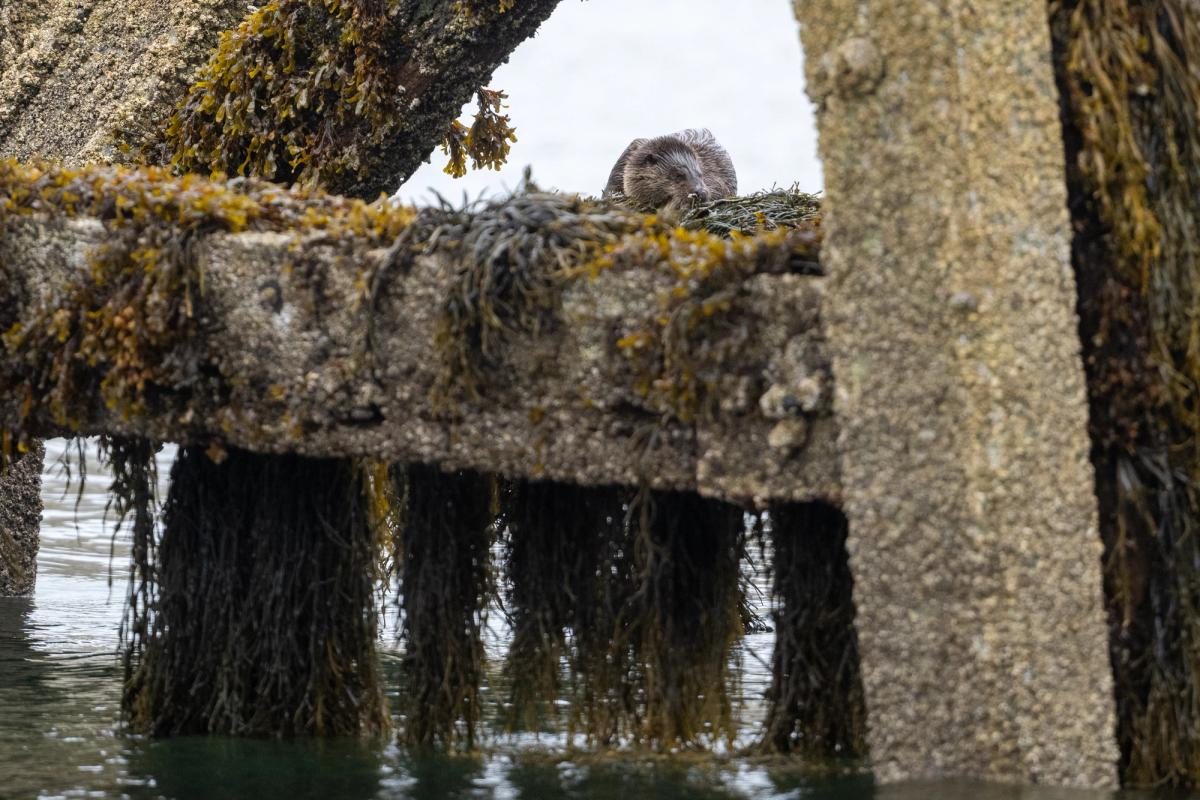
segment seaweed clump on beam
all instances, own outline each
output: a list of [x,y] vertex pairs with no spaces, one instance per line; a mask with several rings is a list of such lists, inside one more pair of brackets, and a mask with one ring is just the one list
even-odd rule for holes
[[769,752],[796,753],[812,757],[851,757],[865,755],[866,713],[854,619],[851,576],[846,548],[847,522],[841,511],[823,503],[780,504],[771,507],[769,525],[772,556],[775,644],[772,659],[772,682],[767,693],[768,707],[760,748]]
[[185,446],[178,451],[159,534],[144,508],[152,451],[134,451],[117,474],[130,474],[134,491],[114,485],[117,496],[134,498],[134,574],[126,626],[126,681],[124,705],[133,728],[156,735],[217,733],[239,735],[378,735],[389,728],[376,655],[377,613],[374,598],[382,542],[366,516],[365,476],[345,460],[257,454]]
[[574,196],[534,192],[517,194],[501,202],[456,211],[447,208],[428,220],[419,217],[417,224],[428,228],[415,241],[426,253],[448,247],[463,255],[439,321],[435,339],[443,367],[434,391],[440,406],[448,409],[459,401],[483,402],[488,387],[501,385],[506,373],[504,369],[505,345],[518,334],[545,335],[557,324],[563,285],[604,249],[643,223],[642,216]]
[[495,533],[496,512],[493,500],[493,480],[474,471],[444,474],[435,467],[411,464],[403,469],[405,514],[396,558],[400,561],[403,661],[401,741],[411,745],[474,745],[481,716],[481,692],[485,656],[482,637],[487,601],[491,593],[490,549]]
[[1090,429],[1098,495],[1123,780],[1128,784],[1200,786],[1200,465],[1200,239],[1200,131],[1195,123],[1200,113],[1200,23],[1191,4],[1183,0],[1102,2],[1098,0],[1055,0],[1050,5],[1056,72],[1062,98],[1070,206],[1075,228],[1072,257],[1078,288],[1082,338],[1088,382]]
[[[659,295],[659,311],[652,320],[633,320],[615,344],[629,359],[635,378],[634,389],[660,417],[688,423],[718,416],[722,398],[736,395],[744,346],[756,311],[748,296],[746,281],[757,274],[782,273],[820,274],[818,258],[823,235],[816,215],[791,227],[779,227],[749,235],[730,229],[727,236],[682,228],[667,232],[648,224],[644,230],[627,236],[596,263],[611,269],[662,269],[670,276],[670,283]],[[746,199],[749,209],[757,202],[753,196]]]
[[696,204],[687,209],[680,218],[680,227],[691,230],[704,230],[710,233],[728,237],[735,232],[747,235],[761,232],[800,227],[806,225],[819,226],[821,221],[821,205],[817,195],[800,191],[796,186],[789,189],[775,189],[732,198],[724,198]]

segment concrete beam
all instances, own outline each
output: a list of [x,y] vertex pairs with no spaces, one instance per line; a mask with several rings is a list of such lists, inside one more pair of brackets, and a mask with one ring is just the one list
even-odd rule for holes
[[[199,391],[194,382],[154,386],[145,411],[108,408],[97,390],[68,425],[56,417],[44,392],[33,392],[23,426],[34,435],[115,433],[172,441],[215,442],[259,452],[292,452],[315,456],[362,456],[400,462],[435,462],[447,469],[468,468],[585,484],[641,484],[737,499],[837,500],[839,485],[821,317],[823,279],[799,274],[754,274],[733,290],[740,343],[717,387],[720,411],[686,422],[663,412],[638,391],[638,370],[618,341],[655,325],[675,276],[667,262],[563,280],[555,321],[537,334],[510,332],[480,398],[440,402],[435,389],[447,372],[436,334],[448,297],[458,289],[463,264],[459,255],[422,255],[384,285],[372,319],[362,282],[387,255],[386,249],[350,245],[319,233],[253,232],[197,236],[192,245],[205,277],[200,329],[163,360],[185,360],[217,390]],[[112,235],[97,219],[45,215],[10,219],[0,240],[0,258],[13,283],[28,287],[23,300],[10,302],[9,325],[63,300],[70,287],[87,278],[91,254]],[[27,395],[11,389],[34,376],[20,354],[0,349],[0,369],[10,380],[0,399],[0,420],[20,420]],[[85,384],[99,386],[104,368],[100,365]]]

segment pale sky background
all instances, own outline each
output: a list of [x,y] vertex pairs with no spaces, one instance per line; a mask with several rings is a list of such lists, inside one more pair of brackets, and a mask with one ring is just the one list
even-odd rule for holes
[[[440,149],[398,192],[401,199],[428,203],[430,186],[451,200],[503,192],[517,185],[527,163],[540,187],[598,195],[614,162],[633,137],[659,135],[690,127],[709,127],[730,152],[739,177],[739,193],[797,183],[806,191],[818,191],[822,185],[811,105],[803,92],[801,46],[790,0],[564,0],[534,38],[523,43],[493,77],[489,87],[506,90],[518,138],[503,171],[474,170],[457,180],[441,172],[447,160]],[[470,104],[464,121],[475,112]]]

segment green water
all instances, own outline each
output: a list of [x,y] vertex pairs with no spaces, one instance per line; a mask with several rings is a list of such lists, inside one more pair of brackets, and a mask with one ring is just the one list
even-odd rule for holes
[[[70,797],[311,799],[406,798],[425,800],[460,798],[636,800],[643,798],[753,798],[847,800],[852,798],[980,800],[1089,800],[1143,797],[1148,795],[1072,792],[948,783],[876,788],[869,774],[786,759],[759,760],[694,755],[654,758],[625,755],[603,758],[567,751],[561,736],[490,741],[482,755],[471,757],[408,753],[387,742],[331,741],[255,741],[220,738],[190,738],[156,741],[123,734],[119,720],[120,674],[117,649],[124,590],[125,543],[104,525],[105,479],[91,458],[89,480],[77,506],[55,461],[62,452],[62,442],[50,446],[44,494],[47,503],[37,589],[32,598],[0,599],[0,798]],[[751,637],[743,658],[740,713],[752,731],[766,677],[763,661],[769,654],[770,635]],[[394,673],[397,653],[383,642],[384,671]],[[502,648],[503,631],[492,631],[492,648]]]

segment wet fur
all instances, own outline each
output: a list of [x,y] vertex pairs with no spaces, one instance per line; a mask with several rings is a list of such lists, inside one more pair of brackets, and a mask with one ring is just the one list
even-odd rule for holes
[[694,201],[704,201],[735,195],[737,190],[736,173],[728,153],[707,129],[690,129],[650,139],[644,138],[635,139],[623,152],[611,171],[602,197],[623,196],[627,204],[639,210],[649,212],[670,208],[682,208]]

